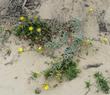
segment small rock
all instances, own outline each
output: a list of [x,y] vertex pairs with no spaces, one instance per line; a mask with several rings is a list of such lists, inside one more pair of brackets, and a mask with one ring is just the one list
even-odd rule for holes
[[14,79],[18,79],[17,75],[15,78],[14,76]]

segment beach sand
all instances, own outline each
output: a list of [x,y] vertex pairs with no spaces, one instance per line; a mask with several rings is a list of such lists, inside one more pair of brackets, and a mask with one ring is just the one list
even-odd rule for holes
[[[81,70],[81,72],[77,78],[71,81],[64,82],[59,85],[59,86],[55,88],[51,88],[47,91],[44,91],[42,88],[42,85],[45,81],[43,76],[34,81],[35,80],[30,80],[31,74],[33,72],[40,72],[48,68],[48,65],[44,62],[47,61],[47,62],[51,60],[50,58],[37,53],[33,50],[28,50],[28,46],[27,42],[19,40],[18,38],[12,35],[9,39],[5,44],[5,46],[1,46],[0,55],[0,95],[35,95],[34,90],[37,88],[35,87],[39,87],[43,90],[42,91],[40,95],[85,95],[87,89],[85,89],[85,81],[91,80],[93,84],[90,91],[87,95],[106,95],[101,92],[97,93],[96,90],[96,86],[94,76],[93,76],[95,72],[100,71],[107,77],[109,78],[110,76],[110,47],[109,43],[107,44],[102,43],[99,41],[95,40],[93,41],[93,45],[94,46],[89,49],[88,55],[82,54],[80,60],[79,67]],[[82,20],[85,19],[84,26],[84,33],[85,37],[96,39],[100,38],[100,35],[104,35],[104,33],[100,33],[97,21],[96,14],[88,15],[86,15],[87,9],[82,9],[82,5],[81,0],[73,0],[74,1],[72,4],[72,0],[64,0],[66,1],[60,0],[48,0],[43,3],[42,4],[39,10],[39,15],[44,19],[48,19],[57,18],[58,20],[65,21],[69,20],[72,17],[77,17]],[[108,0],[90,0],[86,2],[88,4],[96,10],[107,10],[110,6],[110,1]],[[85,69],[85,65],[86,66],[90,64],[98,64],[100,63],[104,64],[102,65],[98,68]],[[21,54],[18,54],[17,49],[20,47],[25,47],[26,51]],[[11,49],[11,56],[5,55],[7,49]],[[63,6],[65,7],[64,11],[60,11],[62,10],[62,6]],[[110,41],[110,37],[109,33],[107,36]],[[81,10],[85,10],[84,12]],[[8,26],[3,26],[6,27]]]

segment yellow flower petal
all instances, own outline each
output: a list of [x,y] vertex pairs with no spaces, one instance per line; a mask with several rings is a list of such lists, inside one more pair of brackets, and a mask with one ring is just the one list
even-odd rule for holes
[[20,19],[22,21],[26,20],[25,19],[25,17],[21,16]]
[[22,48],[18,48],[18,53],[20,53],[24,52],[24,49]]
[[34,28],[31,26],[29,27],[29,31],[33,31]]
[[43,48],[41,46],[37,48],[37,52],[43,52]]
[[40,50],[42,50],[42,47],[37,48]]
[[49,85],[48,84],[44,84],[43,87],[44,90],[48,90],[49,89]]
[[37,32],[41,32],[42,31],[41,28],[37,28]]
[[89,13],[93,13],[94,11],[94,9],[93,8],[89,8],[88,11]]
[[101,43],[102,43],[106,44],[110,42],[109,41],[108,38],[104,37],[103,37],[101,38],[100,39]]

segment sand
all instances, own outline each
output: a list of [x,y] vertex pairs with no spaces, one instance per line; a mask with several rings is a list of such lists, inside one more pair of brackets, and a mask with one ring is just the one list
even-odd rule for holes
[[[42,88],[41,86],[45,81],[43,76],[42,76],[35,81],[34,80],[30,80],[31,72],[36,71],[34,72],[39,72],[45,70],[49,66],[44,62],[52,60],[49,57],[43,56],[32,50],[27,50],[21,54],[19,55],[17,51],[18,48],[22,46],[26,49],[28,49],[28,47],[27,42],[21,41],[16,37],[12,35],[9,39],[5,44],[7,46],[0,46],[2,47],[0,51],[0,95],[35,95],[34,90],[38,87]],[[85,89],[85,81],[90,80],[93,84],[90,91],[87,95],[106,95],[101,92],[97,93],[96,91],[95,82],[93,75],[95,72],[99,71],[103,72],[105,76],[109,78],[110,74],[110,47],[109,43],[107,44],[102,43],[99,41],[93,41],[93,47],[89,49],[89,53],[87,57],[85,54],[82,54],[80,60],[79,67],[81,70],[81,72],[77,78],[71,81],[61,83],[58,87],[54,88],[51,88],[47,91],[42,90],[41,94],[38,95],[85,95],[87,89]],[[97,22],[96,18],[96,14],[88,15],[86,15],[87,9],[83,9],[81,8],[82,4],[81,1],[83,0],[73,0],[77,2],[72,4],[72,0],[66,0],[63,3],[63,0],[48,0],[41,4],[42,5],[39,10],[39,14],[42,18],[46,19],[57,18],[57,19],[62,21],[66,21],[72,17],[77,17],[82,20],[86,21],[84,27],[84,33],[86,37],[97,39],[100,38],[99,34],[103,35],[105,33],[99,33],[98,23]],[[94,10],[101,10],[105,9],[107,10],[110,6],[110,1],[108,0],[91,0],[87,1],[87,5],[88,4],[94,8]],[[98,68],[85,69],[85,67],[89,64],[97,64],[99,63],[103,63],[103,65]],[[4,55],[6,49],[11,49],[11,55],[9,56]],[[62,6],[65,6],[65,10],[61,12]],[[108,33],[108,38],[110,38],[110,36]],[[98,49],[98,51],[94,50]],[[83,12],[81,11],[84,10]]]

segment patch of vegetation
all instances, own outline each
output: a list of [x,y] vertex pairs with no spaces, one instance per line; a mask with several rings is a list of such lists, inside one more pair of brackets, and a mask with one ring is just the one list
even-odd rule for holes
[[38,78],[38,73],[34,72],[32,72],[32,78]]
[[90,81],[85,81],[86,88],[89,89],[90,89],[91,83]]
[[42,91],[38,88],[35,89],[35,94],[40,94],[41,92]]
[[30,17],[25,17],[21,16],[19,21],[18,22],[18,23],[15,28],[15,32],[16,36],[17,36],[26,40],[30,40],[34,43],[38,44],[43,45],[49,41],[51,41],[51,32],[50,28],[46,22],[42,20],[38,17],[28,18]]
[[[43,51],[41,50],[48,52],[49,49],[49,52],[56,51],[54,50],[60,48],[64,46],[64,52],[61,52],[61,59],[54,62],[51,66],[51,67],[44,71],[44,75],[46,79],[55,79],[59,81],[66,80],[71,80],[77,77],[80,72],[80,71],[78,68],[77,63],[73,58],[76,54],[77,56],[77,50],[78,52],[80,48],[82,43],[83,43],[83,32],[81,32],[81,24],[80,20],[76,19],[74,19],[64,23],[61,23],[55,20],[42,20],[39,18],[38,18],[20,17],[20,19],[18,25],[16,25],[15,30],[15,32],[16,36],[20,37],[20,38],[28,40],[35,44],[40,45],[40,46],[38,49],[38,51]],[[38,75],[37,73],[33,73],[32,76],[33,79],[35,79],[39,76]]]
[[65,79],[70,80],[71,80],[77,77],[79,72],[81,71],[77,68],[77,62],[73,61],[73,56],[77,55],[76,54],[76,50],[77,51],[79,50],[82,43],[83,37],[82,33],[80,29],[81,28],[80,21],[78,19],[74,19],[62,24],[63,25],[59,25],[59,28],[58,26],[56,30],[58,33],[58,35],[56,35],[56,38],[52,39],[52,41],[45,44],[45,47],[49,48],[50,50],[53,49],[60,48],[65,45],[67,47],[64,49],[64,53],[62,54],[62,58],[58,61],[57,62],[55,61],[50,68],[44,71],[45,78],[48,79],[58,79],[56,80],[61,81]]
[[82,33],[83,34],[80,29],[81,28],[81,24],[79,20],[78,19],[74,19],[69,21],[65,23],[61,23],[53,19],[54,20],[43,20],[38,17],[28,18],[30,17],[25,17],[21,16],[18,22],[18,23],[15,28],[15,32],[16,36],[17,36],[23,39],[28,40],[30,41],[31,39],[31,44],[35,44],[40,45],[43,49],[47,50],[48,47],[48,50],[53,50],[59,48],[60,48],[65,45],[67,46],[67,47],[64,52],[65,58],[69,56],[69,57],[73,57],[72,56],[78,48],[83,38],[83,37]]
[[40,76],[40,73],[36,72],[32,72],[32,76],[31,77],[33,80],[36,79]]
[[46,79],[50,78],[54,78],[58,80],[62,80],[66,78],[67,80],[71,80],[77,77],[80,71],[77,67],[77,63],[70,59],[65,59],[67,60],[63,60],[53,64],[51,68],[47,69],[44,73]]
[[64,59],[72,59],[74,55],[75,56],[77,53],[76,52],[80,50],[82,42],[82,39],[81,38],[78,38],[74,39],[74,40],[71,44],[71,45],[67,47],[64,51],[64,56],[63,54]]
[[98,72],[94,74],[95,80],[96,78],[96,82],[98,89],[99,90],[100,90],[106,94],[108,94],[110,90],[110,88],[109,84],[107,80],[103,75],[104,74]]
[[[51,29],[53,33],[54,37],[51,42],[46,43],[45,46],[46,47],[52,49],[54,49],[62,47],[64,45],[71,46],[72,51],[73,49],[72,50],[73,46],[75,47],[73,48],[76,48],[76,45],[75,46],[73,45],[72,45],[74,41],[75,43],[76,44],[77,41],[83,38],[83,34],[80,29],[81,27],[80,20],[76,19],[72,19],[74,20],[71,20],[65,23],[60,23],[59,25],[59,22],[55,21],[53,22],[55,23],[51,23],[52,25],[50,25]],[[55,26],[52,26],[53,24]],[[77,44],[79,44],[78,42]],[[57,25],[59,26],[56,26]]]
[[85,81],[85,87],[87,90],[85,94],[86,95],[89,93],[91,85],[91,82],[89,81]]

